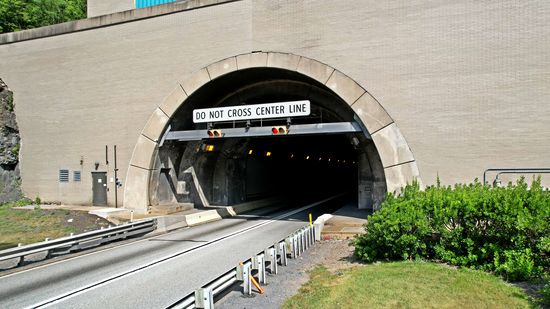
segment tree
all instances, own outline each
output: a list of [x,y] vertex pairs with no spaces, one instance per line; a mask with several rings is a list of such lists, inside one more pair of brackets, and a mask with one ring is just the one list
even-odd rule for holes
[[86,0],[0,0],[0,33],[16,31],[55,24],[73,20],[86,18]]
[[0,0],[0,33],[17,31],[28,28],[28,18],[26,10],[26,3],[20,0]]

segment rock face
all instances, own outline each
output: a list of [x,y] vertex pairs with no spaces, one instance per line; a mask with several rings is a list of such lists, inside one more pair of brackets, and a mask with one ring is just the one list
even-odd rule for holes
[[20,146],[20,139],[19,132],[14,111],[13,93],[9,89],[5,83],[0,78],[0,203],[17,200],[22,197],[20,186],[21,182],[18,163],[20,163],[18,158]]

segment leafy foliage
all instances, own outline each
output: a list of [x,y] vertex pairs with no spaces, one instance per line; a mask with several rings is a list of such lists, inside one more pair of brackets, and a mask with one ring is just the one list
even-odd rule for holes
[[354,241],[356,255],[366,261],[408,259],[426,259],[437,260],[456,265],[497,272],[509,280],[523,280],[538,274],[544,269],[550,267],[550,193],[543,190],[539,179],[533,181],[530,189],[522,177],[515,185],[511,184],[504,188],[485,186],[477,181],[471,184],[459,184],[452,187],[433,186],[421,191],[417,182],[405,187],[401,196],[389,194],[381,209],[369,217],[365,235],[358,236]]
[[86,18],[86,0],[0,0],[0,33],[12,32],[27,29],[50,25],[78,19]]

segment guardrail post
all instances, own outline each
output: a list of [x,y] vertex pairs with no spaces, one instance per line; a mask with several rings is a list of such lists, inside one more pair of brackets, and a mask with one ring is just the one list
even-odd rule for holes
[[306,227],[302,232],[304,240],[304,245],[305,249],[304,251],[308,249],[309,247],[309,240],[307,236],[308,236],[307,229]]
[[270,262],[270,274],[277,274],[278,271],[277,266],[277,258],[275,246],[273,247],[272,247],[265,249],[264,254],[266,256],[266,260]]
[[260,254],[256,256],[255,260],[257,269],[258,269],[258,281],[262,283],[263,284],[267,284],[267,281],[265,267],[265,258],[264,254]]
[[298,238],[296,234],[295,234],[292,236],[293,240],[293,246],[294,258],[298,257],[300,255],[298,243]]
[[212,309],[214,308],[213,297],[213,293],[211,288],[202,288],[195,291],[195,307],[198,308],[208,309]]
[[[47,249],[45,259],[49,259],[51,256],[51,252],[52,251],[48,250]],[[44,242],[46,242],[50,241],[50,238],[45,238]]]
[[252,286],[250,278],[251,274],[250,275],[251,268],[250,270],[250,265],[251,264],[247,263],[246,264],[242,264],[237,266],[236,271],[236,279],[243,282],[243,294],[250,296],[252,293],[251,286]]
[[286,238],[285,239],[285,246],[287,250],[287,251],[290,255],[290,258],[294,258],[293,242],[293,238],[291,236]]
[[285,238],[285,242],[280,242],[278,245],[278,253],[280,256],[280,262],[282,266],[288,266],[287,253],[286,247],[287,248],[286,244],[286,240]]
[[300,246],[300,250],[299,251],[301,255],[304,251],[304,247],[303,234],[303,230],[300,230],[298,233],[299,242]]

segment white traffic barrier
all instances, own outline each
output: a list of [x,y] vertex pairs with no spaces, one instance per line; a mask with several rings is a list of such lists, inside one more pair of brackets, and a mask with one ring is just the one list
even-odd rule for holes
[[[278,263],[283,266],[288,266],[288,256],[295,258],[301,255],[302,252],[314,244],[314,237],[315,229],[311,226],[307,226],[296,231],[289,236],[272,246],[267,248],[244,263],[239,264],[236,268],[229,271],[214,281],[181,299],[169,307],[170,309],[179,308],[201,308],[210,309],[214,308],[214,297],[221,292],[232,285],[236,282],[243,282],[242,286],[244,295],[251,296],[252,292],[253,279],[251,275],[254,268],[258,271],[258,282],[264,285],[267,285],[266,266],[269,265],[271,274],[278,274]],[[255,283],[261,294],[264,290],[256,283]]]
[[314,221],[315,239],[316,240],[321,240],[321,233],[325,223],[334,216],[330,214],[324,214],[320,216]]

